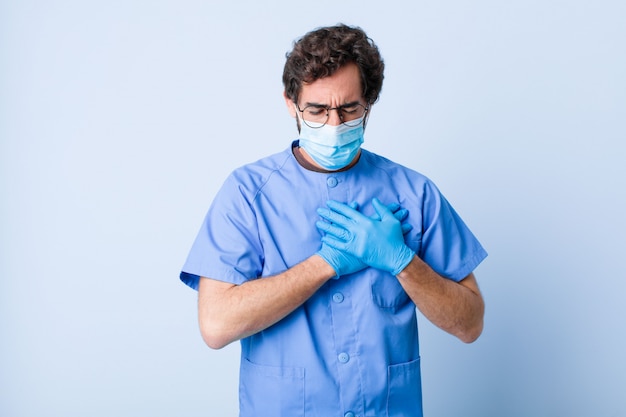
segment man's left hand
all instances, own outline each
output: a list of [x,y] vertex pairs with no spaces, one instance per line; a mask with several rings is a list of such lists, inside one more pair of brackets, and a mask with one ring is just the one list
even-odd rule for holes
[[366,216],[349,206],[332,200],[327,202],[328,208],[318,208],[318,215],[329,222],[317,221],[316,226],[326,234],[321,240],[327,245],[355,257],[368,266],[387,271],[395,275],[402,271],[411,261],[416,254],[404,242],[404,229],[401,221],[394,216],[394,212],[375,198],[371,201],[377,214],[372,218]]

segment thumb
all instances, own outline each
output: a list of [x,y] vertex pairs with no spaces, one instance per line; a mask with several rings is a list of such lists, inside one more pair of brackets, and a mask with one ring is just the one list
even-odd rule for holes
[[395,218],[392,211],[378,200],[378,198],[374,198],[372,201],[372,204],[381,221],[383,221],[390,217],[390,216]]

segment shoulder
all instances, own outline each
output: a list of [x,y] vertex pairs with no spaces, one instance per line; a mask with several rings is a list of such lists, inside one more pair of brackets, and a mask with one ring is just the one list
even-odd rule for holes
[[391,160],[378,154],[362,149],[362,155],[363,161],[369,170],[380,175],[388,176],[395,183],[405,183],[413,189],[426,189],[430,191],[438,192],[437,187],[431,179],[422,173],[416,170]]
[[224,188],[237,189],[239,193],[247,195],[252,198],[266,184],[275,173],[284,169],[295,161],[290,149],[288,149],[265,157],[258,160],[241,166],[232,171],[224,183]]

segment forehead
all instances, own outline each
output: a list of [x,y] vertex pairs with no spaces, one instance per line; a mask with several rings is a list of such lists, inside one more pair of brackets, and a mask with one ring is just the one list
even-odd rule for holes
[[314,103],[335,106],[350,102],[358,101],[362,99],[362,92],[360,72],[356,64],[350,63],[341,67],[331,76],[318,79],[311,83],[304,83],[300,95],[300,103]]

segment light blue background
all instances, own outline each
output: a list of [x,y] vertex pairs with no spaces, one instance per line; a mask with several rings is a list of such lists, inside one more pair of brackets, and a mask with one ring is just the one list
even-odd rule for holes
[[196,294],[178,282],[178,273],[213,195],[232,168],[286,148],[297,132],[282,100],[281,70],[292,41],[314,27],[342,22],[362,26],[379,45],[387,66],[385,86],[368,125],[365,147],[419,170],[435,181],[491,253],[476,272],[487,303],[485,334],[474,344],[465,345],[423,320],[420,325],[426,417],[626,416],[626,336],[623,271],[626,200],[626,4],[622,1],[350,1],[176,1],[1,0],[0,15],[0,416],[236,416],[237,408],[238,344],[213,352],[202,343],[196,323]]

